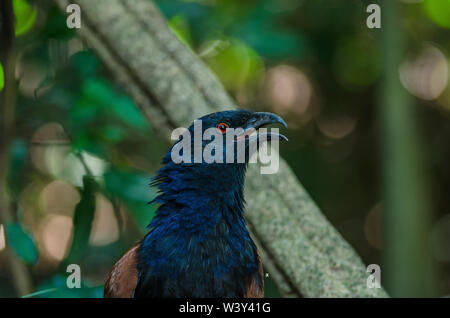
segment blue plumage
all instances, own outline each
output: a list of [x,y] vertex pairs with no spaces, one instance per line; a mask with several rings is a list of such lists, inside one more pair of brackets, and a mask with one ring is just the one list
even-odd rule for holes
[[[159,194],[152,202],[160,204],[155,216],[149,225],[149,231],[140,245],[138,257],[138,282],[134,293],[134,297],[244,297],[249,280],[253,280],[262,287],[262,278],[258,272],[259,260],[256,247],[249,234],[244,217],[244,180],[247,163],[218,164],[220,163],[175,164],[171,159],[170,149],[163,160],[163,165],[153,180],[153,184],[159,188]],[[253,124],[269,113],[256,113],[244,110],[214,113],[201,118],[204,130],[225,121],[230,127],[246,127]]]

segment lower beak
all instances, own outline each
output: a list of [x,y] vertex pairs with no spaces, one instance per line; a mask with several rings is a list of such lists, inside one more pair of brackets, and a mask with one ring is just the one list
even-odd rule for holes
[[258,133],[256,138],[268,141],[275,140],[284,141],[288,141],[288,138],[282,134],[281,134],[274,132],[267,132],[263,133]]

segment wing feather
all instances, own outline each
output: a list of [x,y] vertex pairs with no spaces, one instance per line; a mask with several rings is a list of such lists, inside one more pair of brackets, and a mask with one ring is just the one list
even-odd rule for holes
[[252,276],[247,280],[246,285],[246,291],[244,295],[244,298],[264,298],[264,276],[262,263],[260,258],[259,251],[257,257],[258,261],[258,273]]
[[140,241],[134,245],[117,261],[107,279],[104,289],[104,298],[132,298],[136,286],[138,277],[137,262],[138,251],[140,246]]

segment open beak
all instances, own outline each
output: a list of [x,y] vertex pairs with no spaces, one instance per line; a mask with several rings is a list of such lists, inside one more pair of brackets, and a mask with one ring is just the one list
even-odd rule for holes
[[[283,141],[288,141],[287,137],[281,134],[274,132],[269,131],[262,133],[258,133],[257,130],[260,128],[270,124],[278,123],[282,125],[286,128],[288,127],[285,121],[279,116],[275,114],[268,112],[255,112],[252,117],[247,123],[247,128],[246,126],[242,135],[238,136],[238,139],[245,138],[258,138],[264,137],[264,140],[268,141],[277,139]],[[257,133],[256,135],[251,135],[256,131]]]

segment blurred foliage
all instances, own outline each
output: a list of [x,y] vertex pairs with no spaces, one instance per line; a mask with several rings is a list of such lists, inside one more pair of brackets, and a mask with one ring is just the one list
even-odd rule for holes
[[217,73],[224,86],[230,90],[236,91],[243,87],[250,87],[255,86],[261,77],[264,66],[262,61],[256,52],[242,42],[236,40],[232,41],[229,40],[225,42],[226,47],[221,50],[215,55],[213,57],[205,58],[208,65],[213,71]]
[[37,260],[38,256],[38,252],[31,234],[24,230],[21,224],[17,223],[11,223],[6,228],[6,235],[10,238],[9,243],[14,251],[22,260],[28,264],[34,264]]
[[103,298],[103,286],[92,287],[82,283],[81,288],[77,288],[71,289],[67,288],[66,281],[67,277],[64,275],[55,275],[41,284],[40,289],[41,293],[38,292],[38,294],[32,297],[53,298]]
[[443,27],[450,28],[450,0],[425,0],[424,5],[427,13],[432,20],[439,25]]
[[31,5],[25,0],[13,0],[13,7],[15,18],[15,32],[16,36],[20,36],[24,34],[31,29],[36,19],[37,15],[37,8]]
[[73,219],[74,228],[72,244],[68,255],[65,262],[68,264],[78,263],[82,258],[87,247],[88,247],[90,232],[91,234],[92,223],[94,219],[96,205],[95,194],[94,196],[97,186],[95,180],[90,176],[83,176],[83,187],[81,191],[81,198],[75,208]]
[[[148,185],[168,145],[157,136],[120,85],[115,84],[102,64],[66,25],[65,18],[50,0],[14,0],[17,42],[20,55],[16,73],[18,78],[17,117],[9,173],[9,189],[17,211],[17,221],[6,229],[12,249],[31,267],[36,293],[29,297],[101,297],[103,283],[114,262],[146,232],[146,226],[153,216],[156,206],[147,204],[155,195],[155,190]],[[281,147],[281,153],[326,215],[368,264],[380,264],[384,250],[382,216],[383,206],[380,158],[376,115],[377,87],[382,81],[382,54],[377,39],[383,30],[371,30],[366,27],[366,6],[372,1],[350,0],[158,0],[157,4],[168,20],[171,31],[214,71],[242,108],[277,112],[288,120],[290,142]],[[411,30],[406,36],[407,47],[402,83],[411,95],[418,96],[415,88],[431,88],[433,99],[415,98],[419,135],[426,141],[421,150],[428,164],[426,172],[433,204],[433,228],[430,243],[442,271],[441,294],[450,294],[449,222],[444,222],[449,215],[450,159],[450,88],[448,84],[449,24],[449,0],[425,0],[420,3],[402,3],[401,22]],[[82,270],[82,289],[67,289],[65,265],[72,262],[79,264]],[[410,64],[406,61],[420,55],[425,45],[432,45],[444,58],[433,60],[437,54]],[[11,285],[4,269],[0,273],[0,296],[13,296]],[[266,283],[267,296],[279,295],[270,277]],[[6,265],[0,237],[0,269]],[[0,92],[3,86],[3,72],[0,64]]]
[[[74,31],[66,28],[64,15],[48,1],[14,1],[18,42],[21,53],[17,114],[16,137],[12,144],[9,178],[10,192],[18,207],[18,222],[10,225],[6,228],[8,243],[19,257],[28,264],[33,265],[36,292],[27,297],[101,297],[103,293],[102,287],[105,276],[112,264],[131,244],[145,233],[145,228],[153,216],[156,206],[147,204],[156,195],[149,185],[151,175],[156,169],[167,145],[157,140],[147,141],[154,133],[133,102],[121,89],[107,80],[107,74],[96,57],[77,40]],[[118,218],[120,240],[98,247],[92,243],[95,232],[101,232],[103,224],[97,225],[99,216],[105,210],[111,212],[108,217]],[[67,289],[65,267],[71,263],[81,264],[83,271],[82,289]],[[50,198],[45,196],[53,181],[64,180],[65,189],[55,188],[58,194],[49,193]],[[69,233],[51,226],[65,225],[57,217],[68,215],[72,220],[68,226]],[[72,200],[80,200],[71,207],[66,205],[69,193],[79,193]],[[1,283],[0,296],[11,295],[11,288]],[[45,208],[52,203],[56,204],[56,210],[49,211]],[[97,199],[103,195],[108,205]],[[0,265],[4,261],[0,249]],[[146,163],[146,158],[154,157],[152,161]],[[0,85],[3,87],[3,71]],[[62,248],[62,255],[56,252]],[[110,234],[107,229],[103,236]]]

